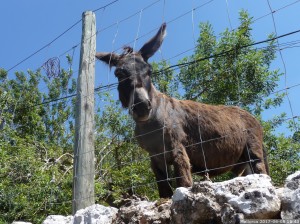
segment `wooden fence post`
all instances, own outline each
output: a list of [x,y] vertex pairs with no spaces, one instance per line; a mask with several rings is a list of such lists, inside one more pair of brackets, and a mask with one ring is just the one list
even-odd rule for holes
[[95,15],[92,11],[83,12],[82,19],[82,34],[80,58],[79,73],[77,83],[77,95],[75,117],[75,132],[74,155],[73,182],[73,193],[72,206],[73,214],[75,214],[77,210],[87,207],[95,203],[94,192],[94,177],[95,173],[94,156],[94,135],[93,137],[94,129],[94,86],[95,66],[96,34]]

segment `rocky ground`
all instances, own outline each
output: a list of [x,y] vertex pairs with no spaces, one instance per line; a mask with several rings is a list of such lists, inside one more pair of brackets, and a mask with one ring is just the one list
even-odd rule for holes
[[146,224],[150,223],[163,224],[172,223],[176,224],[189,223],[205,224],[212,223],[223,223],[230,224],[239,223],[243,219],[300,219],[300,170],[294,174],[287,177],[285,184],[283,188],[275,188],[272,184],[269,176],[256,174],[232,179],[227,181],[214,183],[207,181],[195,183],[193,187],[187,188],[177,188],[173,195],[172,199],[163,199],[153,202],[136,198],[129,199],[119,209],[100,205],[94,205],[78,211],[74,216],[66,216],[53,215],[48,217],[42,224],[86,224],[129,223]]

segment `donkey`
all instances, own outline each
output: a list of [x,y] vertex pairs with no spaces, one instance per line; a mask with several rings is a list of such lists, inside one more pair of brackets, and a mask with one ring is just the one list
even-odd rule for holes
[[[160,47],[166,34],[166,26],[164,22],[154,37],[153,37],[137,52],[126,46],[122,54],[101,52],[96,52],[96,58],[116,68],[114,73],[118,80],[119,99],[123,107],[128,109],[136,124],[135,131],[135,136],[140,146],[150,154],[151,166],[156,178],[160,197],[165,198],[171,197],[173,193],[170,180],[175,179],[177,187],[188,187],[193,184],[192,173],[214,176],[231,171],[237,176],[247,175],[253,173],[268,174],[268,167],[266,159],[266,154],[263,148],[263,131],[259,122],[249,113],[235,106],[209,105],[188,100],[179,100],[168,96],[158,91],[151,82],[152,68],[147,61]],[[173,167],[174,178],[169,177],[171,164]]]

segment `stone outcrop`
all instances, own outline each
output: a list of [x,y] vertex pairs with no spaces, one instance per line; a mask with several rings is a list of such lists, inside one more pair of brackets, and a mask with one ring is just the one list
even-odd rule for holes
[[100,205],[96,204],[89,207],[88,208],[77,211],[74,217],[74,224],[81,224],[92,223],[103,224],[112,223],[116,222],[118,209],[111,207],[107,207]]
[[73,216],[68,216],[66,217],[58,215],[54,215],[48,216],[46,220],[42,223],[45,224],[97,224],[103,224],[114,223],[116,222],[118,209],[111,207],[107,207],[97,204],[95,204],[84,209],[78,210],[73,218]]
[[275,193],[275,189],[271,183],[270,177],[266,175],[261,175],[255,174],[244,177],[240,177],[227,181],[218,183],[214,183],[207,181],[196,183],[192,188],[177,188],[172,198],[173,202],[171,208],[171,215],[173,223],[235,223],[240,219],[266,219],[279,218],[280,210],[280,199]]
[[153,223],[166,224],[170,223],[170,212],[171,200],[169,199],[162,199],[158,201],[154,202],[147,201],[145,200],[144,200],[135,199],[131,200],[120,208],[118,214],[119,218],[118,219],[118,224],[122,223],[139,224]]
[[152,202],[135,197],[131,199],[126,199],[119,209],[98,205],[94,205],[78,211],[75,216],[49,216],[42,224],[80,224],[87,223],[91,224],[114,223],[121,224],[125,223],[136,224],[134,223],[143,224],[154,223],[158,224],[197,223],[215,223],[222,223],[231,224],[238,223],[243,219],[300,219],[300,170],[294,174],[287,177],[284,187],[277,189],[272,185],[270,177],[266,175],[260,175],[256,174],[232,179],[227,181],[214,183],[207,181],[195,183],[193,187],[187,188],[177,188],[174,193],[172,199],[162,199]]
[[47,217],[46,220],[44,220],[43,224],[73,224],[73,216],[69,216],[55,215],[51,215]]
[[18,221],[15,221],[11,224],[33,224],[29,222]]
[[281,206],[282,204],[281,213],[281,218],[284,219],[300,219],[300,171],[297,171],[297,172],[287,177],[286,179],[284,188],[279,189],[277,193],[281,200]]

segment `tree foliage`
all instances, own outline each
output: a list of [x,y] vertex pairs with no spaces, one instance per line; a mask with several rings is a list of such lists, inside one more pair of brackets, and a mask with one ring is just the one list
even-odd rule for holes
[[[37,71],[17,72],[15,79],[8,80],[6,72],[1,70],[0,90],[1,94],[0,101],[0,152],[1,156],[0,169],[0,223],[9,223],[15,220],[27,220],[38,223],[48,214],[58,213],[63,214],[70,213],[70,206],[72,183],[72,150],[73,122],[69,120],[74,118],[72,101],[71,104],[67,99],[56,102],[55,99],[69,93],[74,93],[75,89],[74,82],[71,78],[71,71],[62,70],[59,76],[53,79],[43,78],[39,68]],[[41,91],[41,87],[47,90],[48,91]],[[49,101],[53,101],[53,103],[46,103]],[[69,86],[69,82],[74,84]]]
[[[201,23],[200,26],[201,33],[197,42],[197,46],[193,55],[182,60],[182,62],[197,61],[197,63],[193,63],[181,69],[180,74],[178,78],[185,91],[184,98],[200,101],[205,103],[237,105],[246,108],[259,115],[264,102],[269,95],[274,91],[280,76],[279,70],[270,70],[270,64],[275,57],[276,49],[274,41],[270,41],[267,47],[260,49],[253,45],[254,41],[251,35],[251,19],[245,11],[240,12],[240,26],[236,29],[232,31],[227,29],[221,33],[219,39],[214,35],[212,27],[209,23]],[[278,96],[280,99],[275,98],[280,101],[282,96]]]

